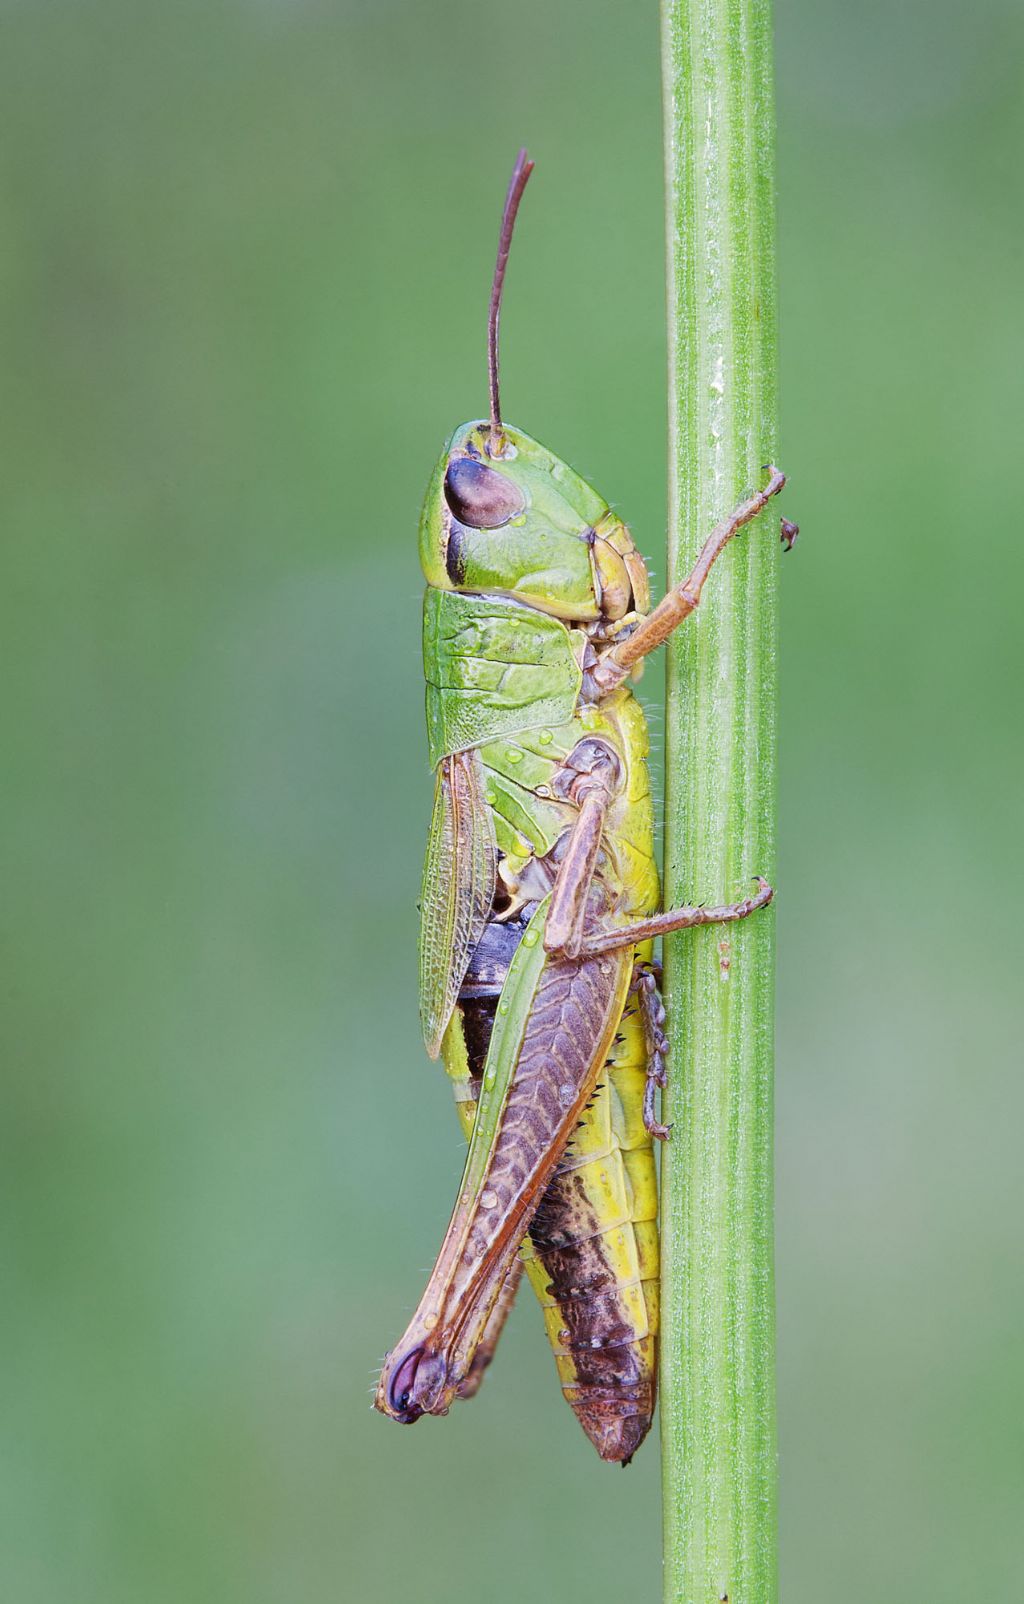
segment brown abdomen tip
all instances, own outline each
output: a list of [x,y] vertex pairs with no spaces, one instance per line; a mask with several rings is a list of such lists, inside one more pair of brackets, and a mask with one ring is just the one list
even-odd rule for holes
[[580,1423],[602,1459],[611,1463],[627,1464],[649,1432],[654,1408],[645,1408],[625,1401],[590,1399],[570,1400]]

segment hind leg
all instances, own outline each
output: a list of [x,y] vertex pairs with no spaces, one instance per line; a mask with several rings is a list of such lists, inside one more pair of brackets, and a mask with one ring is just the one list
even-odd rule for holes
[[659,987],[660,966],[648,961],[638,960],[634,968],[633,987],[637,994],[639,1012],[645,1041],[647,1062],[643,1112],[644,1125],[650,1135],[660,1140],[668,1139],[670,1127],[657,1120],[655,1109],[656,1089],[664,1089],[667,1083],[665,1059],[668,1049],[668,1042],[663,1030],[666,1014]]

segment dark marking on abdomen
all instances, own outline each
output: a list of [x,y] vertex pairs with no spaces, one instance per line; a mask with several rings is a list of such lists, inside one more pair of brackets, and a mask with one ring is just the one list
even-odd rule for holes
[[526,928],[524,920],[502,922],[492,919],[485,927],[482,935],[470,958],[469,966],[459,994],[459,1001],[463,1011],[464,1030],[470,1071],[475,1082],[481,1079],[493,1028],[498,1000],[512,961]]
[[562,1346],[571,1353],[576,1375],[575,1383],[565,1385],[566,1398],[603,1458],[626,1463],[649,1431],[655,1402],[655,1374],[651,1338],[637,1339],[632,1325],[623,1316],[617,1280],[605,1253],[601,1223],[585,1197],[579,1178],[570,1170],[552,1179],[529,1231],[537,1256],[550,1278],[550,1291],[562,1318]]

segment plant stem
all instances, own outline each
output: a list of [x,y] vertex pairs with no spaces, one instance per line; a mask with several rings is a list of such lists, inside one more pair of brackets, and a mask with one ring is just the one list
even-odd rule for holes
[[[667,1101],[673,1132],[664,1154],[662,1399],[665,1600],[678,1604],[772,1604],[777,1596],[777,1550],[773,1232],[773,1045],[774,909],[739,924],[678,935],[666,941],[666,988],[672,1044]],[[775,457],[774,131],[770,0],[662,0],[669,332],[669,581],[680,582],[713,524],[764,480],[763,466]],[[666,841],[666,902],[735,900],[747,894],[755,871],[775,879],[776,604],[778,517],[774,502],[726,551],[709,579],[701,606],[670,644],[668,658]]]

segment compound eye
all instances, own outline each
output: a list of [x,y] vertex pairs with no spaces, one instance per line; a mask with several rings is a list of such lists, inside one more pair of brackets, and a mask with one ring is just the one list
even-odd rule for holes
[[479,529],[489,529],[501,527],[525,508],[525,497],[518,487],[503,474],[472,458],[467,456],[453,458],[449,463],[444,482],[445,499],[455,518],[466,526]]

